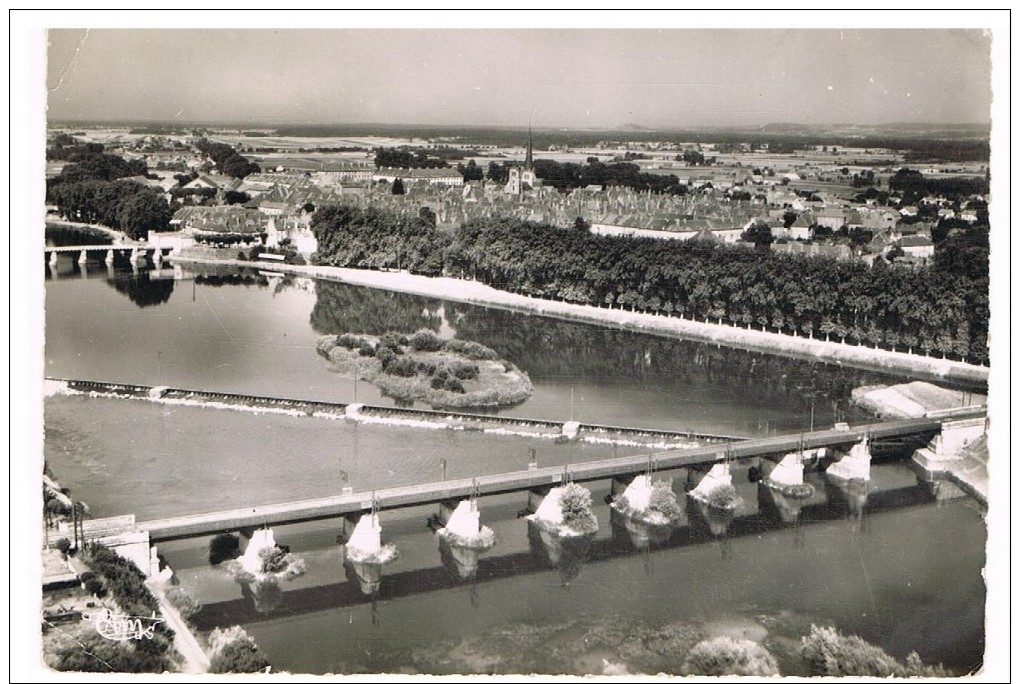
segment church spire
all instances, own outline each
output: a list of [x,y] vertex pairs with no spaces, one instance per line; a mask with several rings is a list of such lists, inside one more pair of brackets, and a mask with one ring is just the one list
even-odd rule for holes
[[533,168],[533,154],[532,131],[531,125],[529,122],[529,136],[526,154],[525,163],[525,169],[530,170]]

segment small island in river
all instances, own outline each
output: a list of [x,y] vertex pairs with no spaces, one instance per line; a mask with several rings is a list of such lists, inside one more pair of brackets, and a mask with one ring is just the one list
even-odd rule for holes
[[346,334],[321,336],[317,343],[317,351],[329,360],[339,372],[352,373],[378,387],[387,395],[403,401],[425,401],[435,409],[502,408],[520,404],[531,395],[532,385],[528,375],[509,362],[498,358],[495,351],[478,343],[454,339],[444,340],[430,330],[422,329],[409,336],[394,332],[388,332],[380,336]]

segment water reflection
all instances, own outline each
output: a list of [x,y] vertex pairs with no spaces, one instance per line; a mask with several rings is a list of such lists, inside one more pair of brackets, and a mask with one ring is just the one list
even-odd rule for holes
[[[689,525],[672,529],[668,538],[656,537],[653,542],[639,548],[627,528],[614,524],[606,537],[556,538],[529,522],[527,533],[527,550],[479,558],[470,580],[471,585],[511,579],[523,575],[556,571],[564,589],[579,576],[583,566],[623,557],[643,556],[645,573],[651,571],[653,557],[657,554],[699,545],[717,545],[724,560],[732,559],[735,540],[783,531],[794,536],[793,544],[802,546],[805,527],[811,524],[847,519],[851,515],[849,503],[837,486],[818,486],[820,494],[803,504],[797,524],[791,525],[767,505],[746,515],[697,510],[689,513]],[[384,583],[371,567],[356,568],[345,562],[345,581],[310,587],[294,587],[286,592],[284,605],[277,609],[290,614],[315,612],[465,586],[459,562],[444,554],[440,547],[440,563],[435,566],[387,573]],[[927,487],[915,481],[912,485],[875,491],[864,501],[868,516],[933,503],[933,498]],[[201,630],[259,618],[259,613],[252,611],[251,598],[207,603],[195,620]]]
[[844,419],[849,408],[846,401],[852,388],[891,380],[888,376],[847,367],[699,343],[532,316],[523,313],[324,281],[315,281],[317,299],[309,320],[313,329],[320,334],[410,332],[424,327],[439,332],[446,327],[456,338],[478,342],[495,350],[500,356],[526,369],[533,378],[562,377],[567,368],[573,381],[611,377],[626,377],[640,383],[687,388],[705,386],[762,402],[796,395],[806,408],[814,407],[819,421]]
[[244,578],[239,575],[236,579],[241,588],[243,599],[250,601],[256,612],[262,614],[272,613],[280,609],[284,602],[284,591],[279,582],[274,579],[258,580]]
[[174,289],[175,283],[174,279],[151,278],[149,272],[136,268],[131,275],[121,272],[115,273],[114,277],[105,281],[118,292],[125,295],[140,308],[164,304],[169,301]]
[[574,536],[562,536],[554,533],[540,523],[528,519],[528,539],[531,550],[534,555],[559,571],[561,586],[568,587],[571,581],[578,576],[591,551],[594,533]]
[[621,512],[615,508],[610,508],[610,519],[614,538],[625,539],[637,550],[643,550],[653,545],[663,545],[672,537],[675,528],[684,527],[688,524],[686,514],[672,525],[653,525],[647,524]]

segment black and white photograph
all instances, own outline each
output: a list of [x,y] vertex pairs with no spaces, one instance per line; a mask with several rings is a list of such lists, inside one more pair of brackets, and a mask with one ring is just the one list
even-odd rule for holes
[[12,673],[59,682],[235,675],[304,676],[593,676],[602,680],[739,677],[998,681],[1009,676],[1009,12],[435,11],[158,12],[11,11],[10,445]]

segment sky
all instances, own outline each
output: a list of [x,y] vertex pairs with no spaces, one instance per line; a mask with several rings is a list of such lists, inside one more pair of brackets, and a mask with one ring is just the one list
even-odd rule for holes
[[177,120],[185,122],[490,125],[601,128],[634,125],[662,128],[769,124],[989,123],[991,100],[991,33],[982,30],[698,29],[403,29],[309,30],[224,29],[189,30],[85,28],[48,31],[47,66],[48,120]]

